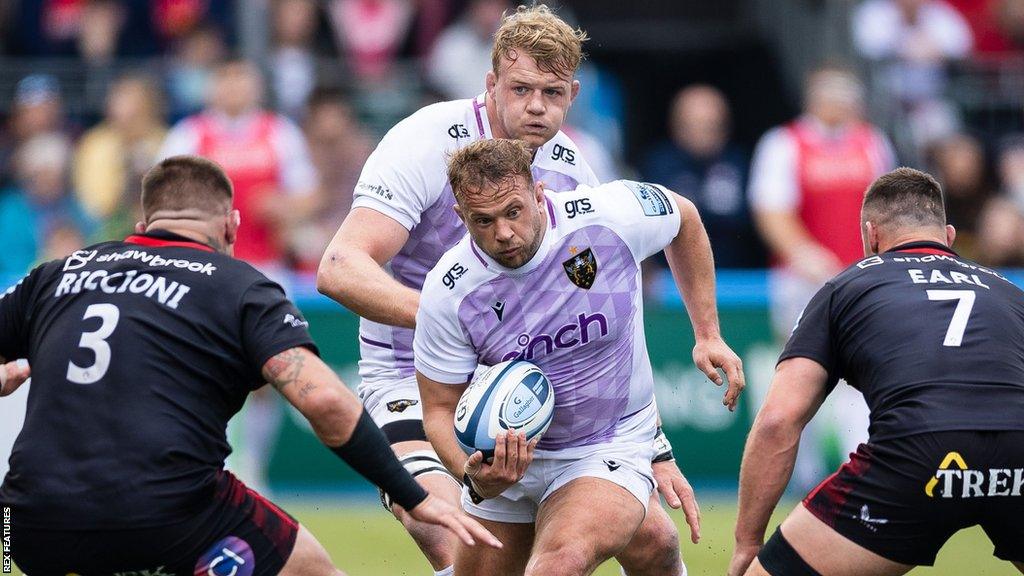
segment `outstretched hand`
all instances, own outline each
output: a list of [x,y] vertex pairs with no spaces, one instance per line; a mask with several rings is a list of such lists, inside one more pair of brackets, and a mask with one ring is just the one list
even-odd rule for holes
[[676,509],[682,508],[686,521],[690,528],[691,540],[695,545],[700,539],[700,509],[693,489],[677,465],[675,459],[666,461],[653,463],[652,467],[659,491],[671,508]]
[[739,397],[745,386],[745,379],[742,366],[742,362],[736,353],[720,338],[712,338],[696,342],[693,351],[693,360],[695,364],[711,381],[720,386],[725,382],[717,369],[722,369],[725,373],[728,383],[728,387],[723,399],[723,404],[728,407],[730,411],[734,411]]
[[502,545],[498,539],[479,523],[451,504],[433,496],[428,496],[425,500],[408,512],[415,519],[421,522],[445,527],[455,533],[462,542],[469,546],[474,546],[478,540],[492,547],[501,549]]

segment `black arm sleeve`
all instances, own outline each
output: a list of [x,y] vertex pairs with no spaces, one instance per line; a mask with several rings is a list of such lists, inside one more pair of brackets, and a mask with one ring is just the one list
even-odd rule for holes
[[428,494],[403,467],[394,454],[386,438],[367,413],[363,411],[349,441],[340,447],[330,449],[360,474],[389,495],[393,501],[407,510],[411,510],[427,498]]
[[0,292],[0,356],[9,361],[19,358],[27,357],[29,346],[29,316],[31,295],[33,291],[42,267],[38,267],[15,285]]

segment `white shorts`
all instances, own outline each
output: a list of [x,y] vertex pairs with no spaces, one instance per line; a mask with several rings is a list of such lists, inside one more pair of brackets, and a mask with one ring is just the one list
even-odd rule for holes
[[426,441],[422,423],[422,405],[416,378],[412,376],[382,385],[376,382],[374,386],[365,386],[360,388],[359,393],[364,407],[373,420],[384,432],[391,444],[403,441],[415,440]]
[[651,496],[656,487],[651,461],[654,455],[653,442],[616,441],[583,448],[573,448],[567,451],[536,451],[532,462],[523,479],[497,497],[485,500],[479,504],[473,504],[464,487],[462,498],[463,508],[468,514],[491,521],[507,523],[534,523],[541,503],[553,493],[573,480],[584,477],[593,477],[608,480],[626,489],[644,505],[645,514]]

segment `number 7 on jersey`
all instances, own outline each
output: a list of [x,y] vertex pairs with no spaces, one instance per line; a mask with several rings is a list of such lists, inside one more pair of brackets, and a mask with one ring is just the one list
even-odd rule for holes
[[943,346],[950,347],[960,347],[977,294],[972,290],[927,290],[928,299],[934,301],[959,300],[956,307],[946,333]]

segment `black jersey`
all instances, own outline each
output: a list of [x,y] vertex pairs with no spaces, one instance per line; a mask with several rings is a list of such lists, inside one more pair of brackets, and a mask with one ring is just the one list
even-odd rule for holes
[[862,260],[826,283],[807,305],[780,359],[804,356],[821,364],[828,372],[830,390],[841,377],[863,393],[871,412],[870,437],[875,441],[928,432],[955,430],[1024,430],[1024,293],[996,272],[967,261],[940,244],[925,242],[902,245],[881,255]]
[[215,487],[215,477],[230,449],[226,439],[226,423],[241,408],[248,393],[264,384],[260,368],[274,355],[300,345],[316,351],[303,318],[278,285],[247,264],[166,231],[91,246],[68,257],[39,266],[0,299],[0,357],[29,359],[33,374],[24,426],[13,447],[9,473],[0,491],[0,502],[12,508],[22,524],[41,528],[114,529],[162,525],[180,520],[209,502]]

